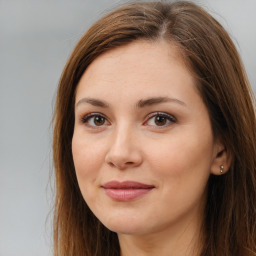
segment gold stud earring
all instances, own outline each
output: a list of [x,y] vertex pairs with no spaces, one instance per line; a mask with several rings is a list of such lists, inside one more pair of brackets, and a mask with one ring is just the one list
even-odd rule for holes
[[223,174],[224,170],[224,166],[222,164],[220,167],[220,173]]

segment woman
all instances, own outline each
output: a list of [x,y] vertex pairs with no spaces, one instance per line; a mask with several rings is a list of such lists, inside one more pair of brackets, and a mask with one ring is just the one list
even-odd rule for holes
[[53,146],[56,177],[56,197],[54,231],[55,255],[119,255],[126,256],[133,255],[248,256],[256,255],[256,142],[255,101],[249,83],[235,47],[227,33],[217,21],[197,5],[187,2],[168,3],[156,2],[137,2],[123,6],[101,19],[89,29],[76,46],[63,72],[59,85],[54,119],[55,125]]

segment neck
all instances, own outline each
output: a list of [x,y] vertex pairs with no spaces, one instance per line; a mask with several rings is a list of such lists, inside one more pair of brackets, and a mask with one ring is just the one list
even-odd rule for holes
[[168,230],[164,229],[162,231],[154,232],[145,235],[141,234],[137,235],[132,234],[118,234],[119,241],[121,250],[121,256],[152,256],[156,255],[161,256],[199,256],[202,248],[203,243],[203,239],[201,225],[202,223],[196,222],[192,221],[188,221],[185,225],[177,225]]

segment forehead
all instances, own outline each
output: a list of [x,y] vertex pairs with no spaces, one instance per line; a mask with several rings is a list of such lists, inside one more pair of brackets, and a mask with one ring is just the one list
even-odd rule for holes
[[[155,42],[151,42],[142,40],[138,40],[127,45],[116,48],[106,52],[99,56],[92,62],[84,73],[79,82],[77,90],[77,98],[82,94],[97,94],[96,96],[108,97],[117,91],[120,95],[124,93],[127,95],[132,92],[136,95],[145,93],[145,97],[151,97],[160,92],[167,94],[172,90],[174,94],[178,87],[180,92],[188,90],[188,87],[193,90],[195,89],[195,81],[193,76],[185,64],[184,59],[180,51],[179,47],[174,44],[170,44],[163,40]],[[170,95],[161,95],[165,97]]]
[[[111,66],[107,64],[122,64],[126,65],[126,68],[129,68],[131,63],[134,68],[137,67],[143,63],[143,65],[159,67],[157,71],[162,67],[163,69],[164,62],[167,63],[174,60],[186,66],[185,59],[183,55],[180,47],[175,43],[171,43],[164,40],[152,41],[146,40],[137,40],[125,45],[114,48],[105,52],[97,57],[89,66],[84,73],[90,73],[95,67],[99,68],[103,66],[107,72],[107,68],[111,71]],[[161,58],[162,62],[156,62],[159,61],[159,57]],[[118,67],[121,68],[122,66]]]

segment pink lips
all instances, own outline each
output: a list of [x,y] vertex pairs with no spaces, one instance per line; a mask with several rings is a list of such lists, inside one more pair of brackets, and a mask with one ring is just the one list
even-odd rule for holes
[[116,181],[112,181],[103,185],[102,187],[105,191],[108,196],[113,199],[119,201],[129,201],[137,198],[151,191],[154,187],[153,185],[149,185],[137,182],[131,181],[120,182]]

